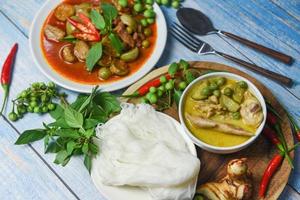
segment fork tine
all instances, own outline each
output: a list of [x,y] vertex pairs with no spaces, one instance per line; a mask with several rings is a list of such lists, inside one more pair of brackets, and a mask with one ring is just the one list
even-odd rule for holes
[[183,45],[187,48],[194,52],[197,52],[197,48],[193,47],[195,46],[190,45],[184,40],[175,33],[173,31],[169,32],[171,33],[171,35]]
[[191,34],[190,31],[185,28],[186,27],[181,26],[175,22],[173,24],[174,29],[175,29],[185,36],[186,37],[190,39],[193,43],[197,43],[198,46],[203,43],[203,42]]
[[183,37],[181,32],[179,32],[173,25],[171,28],[171,32],[174,37],[177,37],[177,40],[179,40],[183,43],[187,44],[187,45],[192,47],[197,50],[199,46],[199,45],[194,43],[193,41],[189,40],[189,38]]

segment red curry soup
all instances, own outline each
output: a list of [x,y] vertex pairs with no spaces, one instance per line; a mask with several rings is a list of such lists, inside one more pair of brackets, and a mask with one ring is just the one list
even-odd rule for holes
[[142,5],[144,7],[134,7],[133,1],[128,1],[127,5],[119,5],[118,1],[110,0],[103,1],[81,0],[65,0],[60,4],[50,13],[45,22],[42,29],[41,40],[41,47],[45,58],[51,67],[59,74],[73,81],[85,84],[94,84],[114,82],[132,74],[139,70],[148,59],[154,50],[157,34],[155,19],[155,14],[152,8]]

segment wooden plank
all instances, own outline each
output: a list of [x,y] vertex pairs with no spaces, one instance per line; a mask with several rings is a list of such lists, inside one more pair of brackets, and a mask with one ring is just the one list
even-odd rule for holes
[[[250,20],[239,12],[241,8],[232,6],[234,5],[226,6],[228,2],[212,1],[205,0],[196,2],[194,1],[186,1],[184,5],[200,9],[211,17],[216,25],[229,31],[240,30],[241,35],[246,35],[250,40],[254,31],[254,40],[269,45],[277,44],[276,48],[290,51],[295,58],[299,57],[299,53],[295,49],[290,47],[280,40],[278,41],[274,34],[270,36],[268,33],[273,31],[265,31],[263,27]],[[33,63],[29,51],[26,39],[20,34],[16,28],[12,27],[4,16],[0,16],[0,25],[7,28],[0,30],[0,44],[2,48],[0,50],[0,55],[6,55],[8,50],[14,41],[20,42],[21,49],[17,61],[12,90],[11,97],[15,97],[17,93],[26,87],[28,84],[37,80],[44,81],[48,80],[36,69]],[[28,0],[25,5],[18,6],[19,0],[1,0],[0,9],[27,36],[29,26],[34,14],[45,0]],[[157,66],[162,66],[180,58],[191,60],[203,60],[221,62],[225,64],[229,64],[241,70],[241,67],[214,56],[206,56],[200,57],[195,54],[190,52],[177,42],[173,38],[169,37],[167,47]],[[71,167],[67,169],[54,166],[64,177],[79,194],[89,196],[96,195],[95,189],[84,191],[89,185],[85,186],[85,179],[90,179],[82,167],[77,166],[82,166],[80,158],[71,161]],[[248,56],[255,59],[255,63],[276,71],[278,67],[279,69],[290,76],[297,77],[299,66],[297,62],[294,67],[286,69],[286,66],[277,63],[271,59],[265,57],[241,46],[235,44],[235,48],[240,49]],[[281,87],[277,84],[251,72],[248,73],[263,81],[294,115],[300,116],[300,110],[298,106],[298,102]],[[40,124],[36,121],[49,121],[49,118],[45,116],[42,117],[30,115],[14,125],[21,131],[30,128],[40,127]],[[221,39],[215,36],[206,36],[201,39],[208,41],[219,50],[225,51],[242,58],[243,56]],[[175,9],[164,9],[169,22],[175,20]],[[43,152],[41,142],[34,145],[41,154]],[[53,155],[46,156],[48,162],[52,163]],[[68,92],[70,99],[74,99],[74,93]],[[78,180],[82,180],[78,184],[72,183]],[[231,10],[239,10],[234,13],[230,14]],[[300,93],[299,87],[293,90]],[[277,26],[273,22],[271,26]],[[253,24],[257,27],[252,29]],[[300,168],[298,163],[297,170]]]
[[45,199],[76,199],[65,186],[53,173],[38,157],[28,145],[23,148],[14,145],[14,142],[19,135],[0,117],[0,147],[0,178],[1,182],[0,193],[0,199]]
[[298,0],[287,0],[289,1],[283,0],[270,0],[273,2],[281,9],[285,11],[287,13],[292,17],[293,17],[299,21],[300,21],[300,1]]
[[[46,82],[48,81],[34,65],[29,52],[28,41],[16,28],[12,26],[4,16],[0,14],[0,26],[6,27],[5,30],[1,29],[0,34],[1,39],[0,44],[1,48],[0,51],[0,55],[6,55],[8,50],[14,42],[18,42],[20,47],[16,61],[10,96],[10,100],[14,97],[16,97],[18,92],[19,92],[33,82],[38,81],[42,81]],[[68,166],[64,168],[53,163],[54,158],[54,154],[44,155],[43,144],[42,142],[38,142],[32,145],[37,151],[54,170],[66,183],[77,194],[80,199],[102,199],[102,197],[94,186],[87,171],[84,166],[81,158],[77,157],[72,160]],[[43,121],[49,121],[51,117],[47,116],[32,115],[14,124],[20,132],[26,129],[36,128],[41,127]],[[75,94],[68,91],[69,99],[75,99]],[[21,151],[25,151],[26,146],[18,146],[17,148]],[[11,104],[9,104],[6,114],[12,109]],[[3,93],[1,92],[0,98],[3,99]],[[14,143],[15,139],[9,142]],[[4,129],[0,128],[1,132]],[[3,62],[2,58],[0,62]]]

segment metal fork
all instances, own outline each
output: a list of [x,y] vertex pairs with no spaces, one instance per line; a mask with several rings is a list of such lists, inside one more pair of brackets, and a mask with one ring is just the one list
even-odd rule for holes
[[192,35],[187,29],[175,23],[171,26],[171,30],[170,32],[174,38],[178,40],[179,42],[192,51],[198,53],[196,54],[203,55],[212,54],[220,56],[226,59],[230,60],[243,66],[251,70],[261,74],[276,81],[285,85],[289,87],[293,85],[293,80],[287,77],[282,75],[263,68],[240,59],[224,53],[215,50],[213,47]]

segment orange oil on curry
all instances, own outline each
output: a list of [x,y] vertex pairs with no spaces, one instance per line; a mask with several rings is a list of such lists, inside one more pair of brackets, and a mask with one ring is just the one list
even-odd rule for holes
[[[157,33],[157,25],[153,23],[150,27],[153,33],[151,37],[148,38],[151,44],[149,48],[145,49],[140,49],[140,53],[139,57],[136,61],[129,63],[130,73],[124,77],[114,76],[107,80],[100,80],[98,77],[98,68],[89,73],[86,69],[86,66],[84,62],[68,63],[64,62],[60,55],[60,51],[62,47],[69,44],[68,42],[61,42],[57,43],[48,41],[44,35],[44,31],[41,32],[41,48],[45,59],[52,68],[54,70],[61,75],[66,78],[75,82],[94,85],[99,84],[105,84],[117,81],[125,78],[132,75],[139,70],[142,66],[150,57],[156,45]],[[53,10],[47,18],[43,26],[42,31],[47,24],[55,26],[65,31],[65,22],[62,22],[56,19]],[[80,0],[65,0],[64,2],[71,4],[77,4],[85,2],[92,2],[94,1]]]

